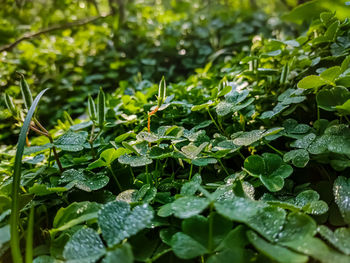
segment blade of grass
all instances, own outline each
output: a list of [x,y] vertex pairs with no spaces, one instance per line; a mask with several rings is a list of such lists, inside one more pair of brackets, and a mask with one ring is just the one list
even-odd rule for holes
[[20,133],[18,142],[17,147],[15,159],[13,179],[12,188],[12,202],[11,206],[10,227],[11,240],[10,241],[11,250],[13,262],[22,263],[23,261],[20,248],[20,242],[18,229],[20,212],[19,209],[19,197],[20,181],[22,160],[24,148],[26,141],[26,135],[30,125],[32,117],[40,100],[42,96],[47,90],[47,88],[38,94],[30,108],[22,126]]
[[34,205],[32,205],[30,209],[29,217],[28,222],[26,240],[26,245],[25,258],[25,262],[28,263],[32,263],[33,259],[33,247],[34,223]]

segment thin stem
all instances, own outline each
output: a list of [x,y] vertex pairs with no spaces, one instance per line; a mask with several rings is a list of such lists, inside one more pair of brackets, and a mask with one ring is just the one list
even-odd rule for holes
[[118,187],[120,191],[121,192],[122,192],[122,188],[117,178],[117,177],[114,172],[111,166],[108,166],[109,169]]
[[34,230],[33,232],[34,226],[34,205],[32,205],[30,209],[29,217],[28,222],[27,232],[26,239],[26,245],[25,258],[25,262],[28,263],[32,263],[33,259],[33,238]]
[[223,134],[225,134],[225,132],[219,127],[217,123],[214,119],[210,112],[209,107],[207,110],[210,117],[216,127],[219,131],[220,132]]
[[45,132],[40,130],[35,127],[31,125],[30,128],[32,130],[41,135],[48,137],[49,136],[48,133]]
[[240,156],[244,161],[245,159],[245,158],[243,154],[238,150],[239,151],[237,151]]
[[193,168],[193,164],[191,163],[189,177],[189,182],[191,180]]
[[42,126],[44,125],[40,125],[42,124],[35,118],[34,117],[34,121],[37,126],[43,131],[48,134],[50,133]]
[[317,120],[320,120],[320,109],[317,105]]
[[213,219],[214,215],[213,210],[213,205],[211,202],[210,207],[210,212],[208,222],[209,226],[208,233],[209,231],[208,235],[209,233],[208,240],[208,250],[211,251],[212,251],[213,247]]
[[149,134],[151,132],[150,128],[151,120],[151,116],[153,115],[158,111],[159,107],[157,106],[153,111],[149,112],[148,113],[148,123],[147,128],[148,126],[148,130]]
[[[52,149],[54,156],[54,157],[59,168],[61,174],[64,171],[62,165],[60,161],[57,153],[55,145],[54,147],[53,145]],[[50,136],[48,136],[50,143],[54,144],[53,143],[53,138]]]
[[219,162],[221,166],[227,175],[230,176],[230,175],[225,167],[222,162],[221,159],[218,159]]
[[51,161],[50,161],[52,153],[52,149],[50,147],[49,152],[48,165],[48,167],[51,167]]
[[93,137],[95,128],[95,124],[93,124],[91,129],[90,138],[88,142],[89,142],[91,149],[91,153],[94,160],[96,159],[96,154],[93,146],[94,140],[94,138]]
[[345,115],[343,115],[345,119],[346,119],[349,124],[350,122],[349,118]]
[[282,156],[283,156],[283,153],[268,143],[266,141],[265,144],[277,153]]
[[132,183],[134,183],[136,179],[135,180],[135,175],[134,174],[131,166],[129,166],[130,168],[130,172],[132,176],[132,181],[133,179]]
[[166,249],[162,251],[162,252],[157,254],[157,255],[150,259],[150,262],[152,262],[156,260],[165,254],[173,250],[170,248],[168,249]]

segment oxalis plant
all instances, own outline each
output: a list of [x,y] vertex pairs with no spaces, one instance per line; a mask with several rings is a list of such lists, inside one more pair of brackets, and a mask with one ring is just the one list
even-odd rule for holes
[[[42,93],[35,99],[27,112],[19,110],[10,97],[5,97],[9,110],[23,125],[17,150],[14,176],[6,178],[0,184],[0,230],[1,254],[10,240],[13,262],[21,262],[23,251],[27,262],[117,262],[239,262],[348,263],[350,258],[350,213],[349,206],[350,181],[348,173],[350,168],[349,88],[350,84],[349,22],[337,19],[333,13],[323,12],[304,35],[276,35],[276,39],[255,38],[248,52],[245,48],[236,56],[217,63],[209,63],[185,81],[166,85],[164,77],[157,85],[139,80],[134,87],[123,84],[113,93],[98,91],[96,102],[91,96],[87,102],[88,119],[83,120],[64,117],[49,133],[54,135],[53,143],[46,143],[44,134],[32,139],[30,147],[25,147],[25,141],[30,125],[38,126],[30,119]],[[57,165],[49,165],[52,146],[55,146],[63,171]],[[7,191],[12,182],[12,194]],[[7,218],[11,207],[11,220]],[[20,247],[21,238],[25,246]]]

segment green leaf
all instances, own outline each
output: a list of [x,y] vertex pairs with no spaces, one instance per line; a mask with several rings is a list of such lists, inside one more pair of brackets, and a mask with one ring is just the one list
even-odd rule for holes
[[278,236],[278,244],[286,246],[292,248],[302,246],[304,238],[312,237],[316,232],[316,222],[310,217],[300,212],[295,212],[288,214],[283,229]]
[[[188,218],[182,221],[182,227],[183,233],[189,236],[211,251],[217,247],[222,241],[227,234],[232,228],[232,222],[229,220],[216,213],[212,213],[209,217],[206,217],[198,215]],[[209,236],[208,229],[210,228],[209,221],[210,221],[212,225],[211,236]],[[208,246],[211,242],[211,247]]]
[[293,165],[297,167],[302,168],[306,166],[309,161],[309,152],[303,149],[296,149],[298,150],[293,150],[288,152],[284,154],[283,159],[285,162],[289,162],[292,161]]
[[192,144],[187,145],[182,147],[181,150],[181,151],[187,158],[192,160],[196,158],[203,150],[208,144],[206,141],[199,146],[198,147]]
[[334,195],[336,204],[337,204],[342,215],[345,221],[345,222],[350,223],[350,200],[349,196],[350,190],[350,179],[343,176],[339,176],[335,181],[334,183],[333,190]]
[[31,92],[29,87],[23,75],[21,73],[20,76],[20,86],[22,97],[24,101],[25,107],[28,111],[29,109],[33,103],[33,100]]
[[6,93],[4,93],[4,98],[5,104],[7,108],[11,113],[13,116],[17,116],[18,111],[13,101],[12,97],[11,97]]
[[97,233],[93,229],[89,228],[85,228],[77,231],[71,238],[67,243],[64,248],[63,256],[67,260],[66,262],[72,263],[76,263],[80,262],[85,263],[93,263],[98,261],[98,259],[102,257],[105,253],[105,248],[102,241]]
[[102,261],[102,263],[133,263],[134,261],[134,259],[131,246],[127,243],[123,243],[121,247],[118,247],[112,250],[108,250],[106,254],[106,256]]
[[244,168],[251,176],[259,177],[261,181],[269,191],[274,192],[278,191],[282,189],[284,185],[284,179],[290,176],[293,171],[292,167],[284,163],[279,155],[275,154],[267,153],[263,153],[262,157],[254,155],[250,156],[245,160],[244,164]]
[[322,86],[327,84],[327,82],[319,76],[315,75],[309,75],[298,82],[297,86],[301,89],[317,89]]
[[[208,107],[214,104],[214,102],[210,100],[208,102],[198,105],[196,105],[192,106],[191,111],[201,111],[199,110],[210,108]],[[230,89],[231,89],[231,87],[227,87]]]
[[74,226],[93,219],[97,219],[97,214],[101,206],[94,202],[90,202],[87,201],[83,202],[78,202],[80,203],[75,202],[64,208],[62,207],[59,209],[53,221],[53,229],[50,230],[51,233],[54,233],[68,229]]
[[54,193],[61,193],[67,191],[68,189],[64,187],[50,187],[46,185],[42,184],[38,184],[36,183],[28,189],[28,191],[30,194],[34,194],[37,196],[43,196],[48,195]]
[[171,210],[174,215],[179,218],[188,218],[195,215],[199,214],[209,205],[209,201],[205,198],[201,198],[193,196],[187,196],[176,199],[172,204],[171,202]]
[[338,228],[333,232],[327,227],[323,225],[322,225],[318,227],[318,231],[323,238],[325,239],[335,247],[342,252],[347,255],[350,255],[350,229],[348,228]]
[[264,239],[260,238],[257,234],[252,231],[248,231],[247,234],[249,240],[253,245],[256,249],[268,257],[277,262],[284,263],[288,262],[293,263],[301,263],[309,261],[307,256],[296,253],[286,248],[266,242]]
[[0,227],[0,249],[8,242],[9,242],[11,238],[10,233],[10,225],[7,225]]
[[276,239],[278,235],[284,224],[286,214],[284,210],[280,208],[272,207],[267,206],[266,203],[251,200],[246,198],[234,197],[235,198],[222,201],[215,202],[215,207],[218,213],[234,221],[244,223],[258,232],[266,238],[272,241]]
[[330,111],[335,111],[339,106],[343,105],[346,101],[350,99],[350,93],[346,88],[337,86],[330,89],[324,89],[319,92],[316,97],[317,102],[319,107],[325,110]]
[[208,252],[206,248],[198,242],[189,236],[181,232],[178,232],[172,237],[171,242],[171,246],[176,256],[183,259],[189,259],[197,257],[205,254]]
[[155,135],[155,134],[147,132],[140,132],[140,133],[136,135],[136,138],[140,141],[146,141],[150,143],[151,143],[155,142],[159,140],[158,136]]
[[318,215],[326,213],[328,210],[328,206],[326,202],[319,200],[320,196],[316,191],[310,190],[305,190],[297,195],[295,198],[291,198],[285,199],[280,200],[268,194],[263,195],[263,200],[268,202],[268,203],[276,205],[282,208],[291,210],[292,211],[299,211],[301,210],[308,214]]
[[68,132],[64,134],[55,141],[54,144],[56,147],[61,149],[64,151],[76,152],[80,151],[84,149],[83,145],[86,141],[88,136],[88,133],[84,131],[80,132],[78,132],[68,131]]
[[337,78],[338,78],[341,73],[341,68],[339,66],[335,66],[330,68],[329,68],[324,71],[320,74],[320,77],[327,81],[328,83],[332,83],[333,86],[336,79]]
[[197,166],[207,166],[209,164],[216,164],[217,162],[217,160],[213,158],[209,158],[203,157],[205,158],[197,158],[193,160],[192,159],[192,164],[196,165]]
[[153,211],[151,207],[147,204],[140,205],[131,210],[129,204],[125,202],[115,201],[107,204],[102,207],[98,214],[98,223],[101,229],[103,237],[106,241],[109,246],[113,246],[120,243],[121,241],[134,235],[145,228],[149,227],[152,219],[153,219]]
[[88,168],[89,170],[101,167],[106,167],[110,166],[113,162],[114,161],[121,156],[127,153],[127,151],[125,148],[121,147],[117,149],[112,148],[105,150],[100,154],[100,158],[97,160],[89,164]]
[[264,174],[266,169],[265,168],[265,163],[264,159],[260,156],[258,155],[252,155],[250,156],[244,160],[244,168],[254,175],[257,176],[261,175],[259,174]]
[[94,121],[95,120],[97,119],[97,114],[96,107],[95,103],[90,95],[88,97],[88,111],[90,120]]
[[131,165],[129,166],[135,167],[144,166],[152,163],[152,160],[148,158],[145,156],[132,156],[125,154],[118,158],[118,161],[122,164]]
[[341,112],[345,112],[345,114],[350,114],[350,99],[346,100],[342,105],[335,106],[336,109]]
[[157,101],[157,106],[160,107],[164,102],[166,98],[166,82],[164,76],[163,76],[159,84],[157,100],[158,102]]
[[100,189],[107,185],[109,181],[109,177],[106,176],[100,173],[101,174],[96,174],[84,169],[74,170],[76,169],[71,169],[63,172],[62,175],[59,180],[59,184],[65,184],[66,188],[70,189],[73,187],[75,187],[84,191],[89,192]]

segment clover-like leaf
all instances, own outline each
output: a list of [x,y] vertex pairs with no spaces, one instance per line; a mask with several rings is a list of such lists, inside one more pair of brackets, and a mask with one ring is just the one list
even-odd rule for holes
[[134,259],[131,246],[127,243],[125,243],[120,246],[122,247],[118,247],[112,250],[108,250],[105,257],[102,261],[102,263],[133,263],[134,261]]
[[102,152],[99,159],[89,164],[88,169],[93,169],[101,167],[106,167],[110,166],[113,162],[115,160],[121,156],[127,153],[127,151],[125,148],[121,147],[117,149],[112,148],[105,150]]
[[298,150],[293,150],[288,152],[284,154],[283,159],[285,162],[289,162],[292,161],[293,165],[297,167],[302,168],[306,166],[310,159],[308,151],[307,151],[303,149],[296,149]]
[[84,191],[89,192],[100,189],[107,185],[109,181],[109,177],[101,173],[97,174],[91,172],[83,169],[75,170],[77,169],[71,169],[63,172],[61,177],[59,180],[59,184],[65,184],[65,187],[69,189],[73,187],[75,187]]
[[131,165],[129,166],[135,167],[144,166],[152,163],[152,160],[145,156],[133,156],[126,154],[124,154],[118,158],[118,161],[122,164]]
[[301,210],[308,214],[318,215],[326,213],[328,210],[328,206],[326,202],[319,200],[320,196],[316,191],[310,190],[305,190],[297,195],[295,198],[291,198],[280,200],[276,198],[269,194],[265,194],[262,199],[263,200],[268,202],[268,203],[276,205],[282,208],[291,210],[292,211],[299,211]]
[[266,241],[260,237],[255,233],[252,231],[248,231],[247,236],[249,240],[258,251],[270,258],[276,262],[284,263],[287,262],[299,263],[303,263],[308,261],[308,257],[292,251],[276,244],[272,244]]
[[153,211],[151,207],[147,204],[137,206],[131,211],[130,206],[127,202],[116,201],[107,204],[102,207],[98,214],[98,223],[101,229],[103,237],[106,241],[109,246],[113,246],[120,243],[121,241],[134,235],[145,228],[149,227],[150,223],[153,218]]
[[284,179],[288,177],[292,174],[293,170],[291,166],[284,163],[279,155],[275,154],[267,153],[263,153],[262,157],[254,155],[248,157],[244,162],[244,169],[251,175],[259,178],[261,181],[269,191],[274,192],[278,191],[282,189],[284,185]]
[[206,209],[209,204],[209,200],[207,198],[203,198],[194,196],[185,196],[177,199],[173,202],[165,205],[158,211],[158,215],[164,217],[171,216],[169,215],[173,214],[177,217],[182,219],[192,217],[192,216],[200,214],[204,209]]
[[64,134],[55,141],[54,144],[56,147],[61,149],[65,151],[75,152],[83,150],[84,148],[83,146],[87,139],[88,135],[88,133],[84,131],[78,132],[68,131],[68,132]]
[[350,228],[337,228],[334,232],[327,227],[323,225],[322,225],[318,227],[318,231],[323,238],[325,239],[335,247],[345,254],[350,256]]
[[309,75],[298,82],[298,88],[303,89],[317,89],[322,86],[327,84],[327,83],[324,79],[319,76],[315,75]]
[[286,213],[283,209],[275,207],[269,207],[266,203],[258,201],[254,201],[246,198],[234,197],[235,198],[215,202],[215,207],[218,213],[227,218],[234,221],[244,223],[258,232],[262,235],[269,240],[274,241],[277,237],[284,224]]
[[75,202],[64,208],[63,207],[58,210],[55,217],[53,221],[53,228],[49,231],[52,233],[65,230],[76,225],[92,219],[97,219],[97,214],[101,206],[97,203],[85,201],[86,202]]
[[181,232],[178,232],[172,237],[171,242],[171,246],[176,256],[183,259],[189,259],[197,257],[207,253],[208,251],[204,246],[189,236]]
[[63,256],[67,261],[65,262],[76,263],[80,262],[85,263],[94,263],[105,254],[105,248],[102,241],[97,233],[93,229],[89,228],[85,228],[77,231],[71,238],[67,243],[64,248]]
[[342,215],[345,221],[345,222],[350,223],[350,197],[349,199],[350,191],[350,179],[342,176],[340,176],[335,180],[334,184],[333,189],[336,205],[337,204]]
[[330,111],[334,111],[338,108],[336,107],[339,106],[343,105],[346,101],[350,99],[350,92],[344,87],[337,86],[330,89],[324,89],[319,92],[316,97],[317,102],[319,107],[325,110]]

